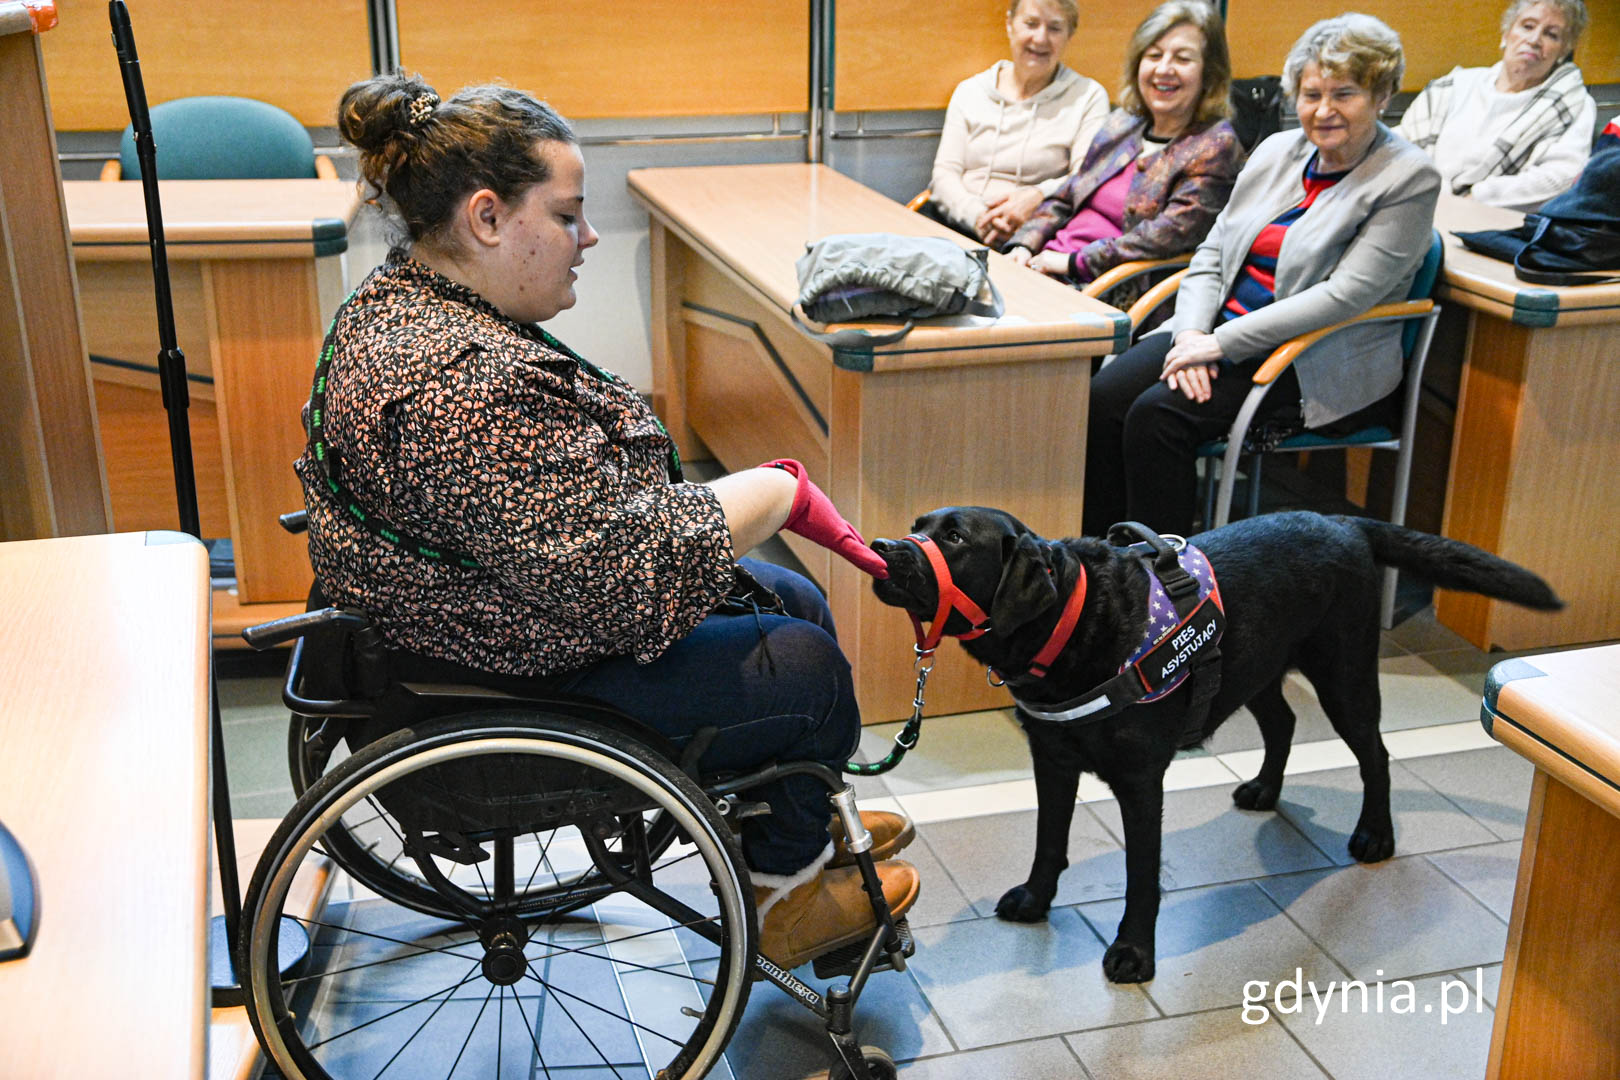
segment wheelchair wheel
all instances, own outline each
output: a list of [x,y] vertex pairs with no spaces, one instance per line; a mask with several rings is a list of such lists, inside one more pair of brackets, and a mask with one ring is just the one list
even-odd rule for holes
[[[894,1060],[886,1051],[874,1046],[862,1046],[863,1059],[872,1080],[897,1080],[897,1066]],[[836,1062],[829,1071],[828,1080],[851,1080],[851,1072],[841,1059]]]
[[[631,738],[589,722],[514,710],[448,718],[394,733],[347,757],[309,786],[268,843],[245,896],[238,954],[252,1025],[270,1059],[285,1077],[333,1080],[388,1075],[407,1064],[413,1074],[529,1077],[535,1075],[704,1077],[719,1058],[746,1004],[757,931],[751,884],[735,839],[709,799],[684,773]],[[375,892],[361,881],[338,880],[322,917],[306,924],[313,945],[307,971],[283,978],[276,969],[278,921],[303,870],[341,848],[346,814],[370,804],[388,812],[419,881],[437,896],[434,912]],[[663,855],[653,855],[647,824],[667,821],[672,843]]]
[[[354,805],[328,830],[320,845],[333,860],[375,893],[425,914],[454,917],[455,911],[446,905],[444,897],[424,878],[404,850],[405,835],[396,818],[373,795]],[[343,719],[293,714],[289,728],[288,760],[294,794],[301,797],[334,763],[347,759]],[[647,822],[647,843],[653,860],[663,856],[679,831],[670,816],[657,812]],[[538,845],[519,845],[516,851],[538,857]],[[540,868],[531,865],[517,868],[519,876],[526,876]],[[478,714],[469,714],[458,721],[464,724],[474,723]]]

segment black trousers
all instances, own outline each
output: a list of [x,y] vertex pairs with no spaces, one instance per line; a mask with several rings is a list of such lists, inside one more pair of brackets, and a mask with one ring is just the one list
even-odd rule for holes
[[[1196,447],[1226,433],[1239,411],[1262,359],[1222,365],[1209,400],[1199,404],[1158,380],[1164,360],[1173,342],[1170,333],[1157,333],[1143,339],[1100,370],[1092,379],[1087,440],[1084,534],[1100,537],[1115,522],[1132,519],[1164,533],[1190,534],[1197,509]],[[1291,366],[1277,380],[1254,419],[1298,424],[1301,410],[1299,384]]]

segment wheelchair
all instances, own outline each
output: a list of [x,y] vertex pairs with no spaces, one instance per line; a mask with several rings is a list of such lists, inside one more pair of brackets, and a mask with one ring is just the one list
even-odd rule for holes
[[[904,969],[915,948],[907,924],[887,909],[852,790],[834,770],[813,762],[773,763],[745,775],[700,775],[696,765],[715,732],[701,730],[684,749],[604,703],[577,696],[517,697],[478,686],[416,684],[393,679],[381,637],[363,613],[327,607],[249,628],[243,636],[255,650],[293,643],[281,696],[292,713],[287,750],[297,801],[273,834],[246,889],[236,958],[251,1024],[269,1060],[288,1080],[346,1080],[400,1073],[476,1077],[641,1077],[698,1080],[715,1068],[743,1013],[754,980],[773,983],[822,1019],[836,1055],[829,1080],[893,1080],[896,1065],[882,1049],[860,1045],[853,1032],[853,1009],[871,973]],[[824,994],[758,954],[754,893],[733,824],[768,808],[740,797],[757,784],[793,772],[824,781],[865,883],[878,925],[870,938],[816,959],[816,978],[834,980]],[[291,899],[324,873],[329,861],[342,871],[322,915],[303,922],[311,945],[300,969],[281,971],[279,934]]]

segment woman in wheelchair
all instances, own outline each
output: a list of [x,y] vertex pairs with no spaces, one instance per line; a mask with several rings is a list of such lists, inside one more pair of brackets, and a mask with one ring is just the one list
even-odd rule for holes
[[[633,387],[573,352],[538,325],[575,304],[576,270],[599,237],[586,220],[583,158],[569,125],[548,106],[515,89],[471,87],[443,102],[420,78],[395,74],[356,83],[341,99],[338,122],[380,204],[397,216],[406,236],[339,309],[323,351],[309,415],[311,447],[296,465],[307,495],[310,558],[328,601],[363,611],[382,636],[400,678],[473,684],[530,698],[562,693],[598,699],[651,727],[681,749],[704,727],[718,730],[697,764],[704,773],[744,772],[773,761],[812,761],[838,768],[858,744],[859,720],[848,662],[840,651],[827,603],[811,582],[788,570],[736,557],[785,527],[826,546],[870,574],[884,567],[796,461],[775,461],[704,484],[685,482],[673,441]],[[877,922],[852,859],[829,834],[828,788],[806,775],[784,775],[743,794],[769,809],[741,823],[741,844],[757,894],[761,954],[787,969],[871,934]],[[865,814],[884,895],[897,918],[918,897],[917,871],[892,856],[913,837],[910,823],[894,814]]]
[[[1371,16],[1348,14],[1316,23],[1294,45],[1284,65],[1284,87],[1294,101],[1301,128],[1275,134],[1255,148],[1207,237],[1197,249],[1176,294],[1176,311],[1167,331],[1147,336],[1102,368],[1092,381],[1087,442],[1084,532],[1101,536],[1115,520],[1136,520],[1163,532],[1190,533],[1196,506],[1195,454],[1200,443],[1228,431],[1269,352],[1291,338],[1351,319],[1378,305],[1405,300],[1429,246],[1440,176],[1422,152],[1390,131],[1378,119],[1405,70],[1400,38]],[[1278,376],[1257,420],[1291,431],[1350,421],[1394,392],[1402,378],[1401,325],[1372,322],[1329,337]]]

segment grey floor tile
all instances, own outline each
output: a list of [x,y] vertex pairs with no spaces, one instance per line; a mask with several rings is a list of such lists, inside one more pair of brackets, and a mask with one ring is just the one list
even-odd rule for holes
[[[1350,767],[1287,777],[1277,809],[1337,864],[1348,865],[1355,861],[1346,848],[1362,808],[1363,788],[1358,768]],[[1390,761],[1391,804],[1397,854],[1414,854],[1488,843],[1499,838],[1408,770],[1402,761]]]
[[477,1000],[457,1000],[437,1009],[431,1001],[387,1016],[397,1006],[379,1002],[360,1002],[336,1007],[313,1018],[316,1034],[307,1035],[305,1040],[332,1039],[316,1051],[317,1058],[333,1076],[374,1075],[403,1047],[386,1074],[410,1080],[442,1080],[455,1065],[458,1074],[505,1080],[528,1080],[535,1060],[533,1028],[535,1003],[492,997],[486,1007],[481,994]]
[[227,725],[223,728],[227,762],[227,776],[232,794],[250,794],[290,788],[291,781],[287,755],[288,720],[284,710],[279,716],[269,716]]
[[[1491,1008],[1495,1008],[1498,999],[1503,966],[1501,963],[1484,965],[1479,969],[1481,989],[1484,999]],[[1472,985],[1475,972],[1471,969],[1455,973],[1457,977]]]
[[1501,839],[1517,839],[1522,835],[1535,767],[1526,759],[1505,747],[1488,748],[1402,760],[1402,765],[1432,786]]
[[1117,986],[1107,982],[1100,967],[1104,946],[1074,909],[1058,908],[1044,924],[1010,924],[993,918],[918,929],[919,948],[909,966],[951,1038],[961,1048],[975,1048],[1152,1017],[1158,1014],[1139,986]]
[[[1168,792],[1164,797],[1161,860],[1161,879],[1168,888],[1186,888],[1328,866],[1332,862],[1286,819],[1275,813],[1242,811],[1233,805],[1230,788],[1223,786]],[[1122,844],[1124,835],[1117,801],[1109,800],[1086,804]]]
[[977,911],[931,848],[926,836],[920,836],[899,856],[915,865],[921,881],[918,900],[907,916],[911,926],[918,927],[980,917],[982,913]]
[[1432,853],[1426,857],[1447,876],[1464,888],[1505,922],[1510,919],[1522,844],[1516,840],[1449,852]]
[[1066,1036],[1093,1080],[1163,1080],[1166,1076],[1194,1080],[1323,1080],[1325,1075],[1287,1033],[1275,1023],[1246,1024],[1238,1010],[1225,1010],[1131,1024]]
[[[1027,811],[919,825],[919,832],[979,915],[992,915],[999,896],[1026,879],[1033,853],[1037,812]],[[1070,834],[1069,867],[1061,877],[1055,905],[1064,905],[1125,895],[1124,850],[1083,804],[1077,805]]]
[[1506,940],[1506,926],[1481,904],[1422,857],[1395,858],[1379,864],[1272,877],[1257,882],[1309,936],[1354,977],[1365,980],[1401,978],[1498,962]]
[[[769,983],[756,983],[746,1011],[725,1055],[737,1080],[788,1080],[799,1077],[824,1076],[833,1060],[832,1045],[821,1019]],[[955,1049],[910,972],[882,972],[872,975],[855,1007],[854,1031],[861,1044],[878,1046],[898,1060],[950,1053]],[[812,986],[825,992],[826,984],[815,978],[811,964],[795,973]]]
[[[1343,971],[1280,911],[1276,904],[1251,882],[1170,892],[1163,897],[1158,920],[1156,942],[1157,969],[1155,978],[1143,986],[1151,999],[1165,1014],[1180,1014],[1242,1003],[1252,980],[1272,982],[1293,976],[1297,968],[1307,978],[1324,981],[1342,977]],[[1081,905],[1077,909],[1105,941],[1112,940],[1124,910],[1123,900]]]
[[[1010,709],[981,712],[925,719],[917,747],[909,752],[901,766],[883,777],[891,793],[899,794],[1000,782],[1031,777],[1032,769],[1027,742]],[[902,724],[879,724],[863,729],[860,753],[867,760],[875,760],[887,753]]]
[[1322,1008],[1303,998],[1302,1013],[1280,1017],[1281,1021],[1336,1080],[1387,1080],[1391,1077],[1422,1077],[1426,1080],[1478,1080],[1485,1072],[1494,1017],[1491,1008],[1475,1000],[1471,986],[1448,975],[1384,985],[1383,1008],[1377,1008],[1377,996],[1370,994],[1363,1012],[1358,990],[1342,1002],[1324,1001]]
[[1422,655],[1383,658],[1379,663],[1381,702],[1381,729],[1385,731],[1465,721],[1477,721],[1481,696],[1442,676]]
[[1474,648],[1468,641],[1454,631],[1438,623],[1433,607],[1431,606],[1412,616],[1393,629],[1385,632],[1386,636],[1409,652],[1418,654]]
[[901,1064],[898,1074],[908,1080],[1071,1080],[1089,1080],[1072,1051],[1061,1038],[1048,1038],[929,1058]]
[[249,677],[219,678],[216,682],[218,698],[221,710],[222,722],[227,724],[244,715],[256,717],[272,710],[279,710],[285,720],[288,711],[281,700],[282,676],[278,675],[271,677]]

